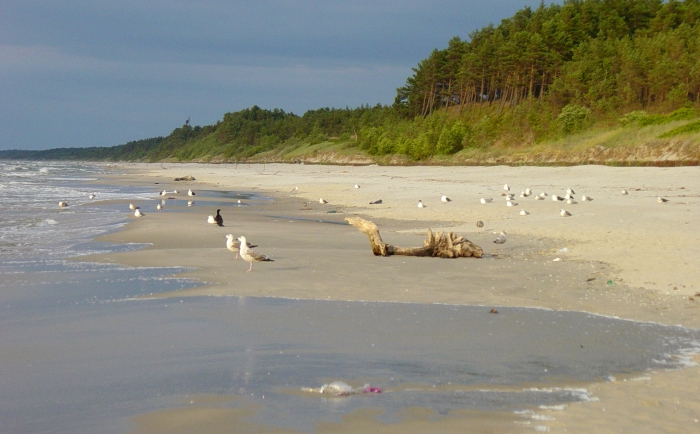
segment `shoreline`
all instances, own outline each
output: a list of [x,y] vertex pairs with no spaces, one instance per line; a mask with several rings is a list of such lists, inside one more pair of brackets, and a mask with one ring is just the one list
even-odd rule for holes
[[[186,266],[196,268],[180,276],[204,281],[209,285],[163,296],[229,295],[321,299],[538,307],[559,310],[574,310],[627,319],[700,328],[700,297],[695,301],[699,271],[691,265],[697,256],[698,220],[695,210],[700,203],[698,168],[613,168],[602,166],[573,168],[316,166],[273,164],[208,165],[204,164],[119,164],[125,175],[108,176],[104,181],[144,185],[159,183],[154,189],[183,189],[253,191],[277,198],[273,203],[236,212],[228,207],[222,209],[227,227],[214,230],[205,223],[209,208],[196,204],[197,212],[183,212],[165,224],[168,213],[147,213],[147,217],[99,239],[114,242],[153,243],[138,253],[98,255],[81,259],[149,266]],[[537,421],[554,432],[591,432],[619,432],[626,429],[649,432],[695,429],[700,405],[697,382],[698,366],[674,371],[655,372],[648,380],[595,383],[588,388],[601,401],[575,404],[555,413],[555,421]],[[373,257],[365,235],[350,227],[268,217],[272,213],[337,221],[351,214],[376,221],[386,242],[407,247],[421,245],[425,228],[453,231],[480,245],[492,258],[443,260],[431,258]],[[233,261],[224,247],[224,234],[242,232],[277,263],[253,265],[254,273],[245,273],[248,263]],[[594,201],[565,206],[574,215],[566,219],[556,215],[561,203],[516,197],[525,186],[559,195],[568,187],[593,197]],[[500,195],[504,182],[512,185],[519,207],[506,208]],[[491,243],[494,231],[506,230],[508,242],[501,246]],[[172,179],[191,174],[197,181],[182,183]],[[495,199],[489,206],[477,203],[480,195]],[[184,239],[163,241],[164,230]],[[330,277],[313,276],[319,264]],[[446,193],[454,201],[443,205],[439,197]],[[414,206],[420,197],[428,205],[424,210]],[[671,201],[660,205],[654,198],[662,195]],[[381,206],[366,205],[375,199],[384,199]],[[487,223],[482,230],[474,226],[477,219]],[[521,207],[531,212],[528,216],[517,215]],[[618,193],[623,187],[630,191],[627,197]],[[328,205],[318,204],[319,196],[329,201]],[[311,210],[299,210],[305,200]],[[664,402],[674,403],[672,412]]]

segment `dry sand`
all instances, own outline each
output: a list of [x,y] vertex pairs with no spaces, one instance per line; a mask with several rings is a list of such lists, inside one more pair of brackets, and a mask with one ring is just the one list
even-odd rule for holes
[[[700,268],[697,264],[700,251],[700,169],[695,167],[671,168],[614,168],[598,166],[560,167],[412,167],[280,165],[120,164],[109,181],[143,186],[155,183],[154,191],[179,189],[255,191],[278,200],[256,207],[224,207],[225,229],[206,224],[206,216],[217,211],[200,198],[188,212],[155,212],[156,201],[140,204],[147,215],[120,231],[102,238],[109,241],[153,243],[142,251],[99,256],[92,259],[136,265],[195,267],[185,276],[201,279],[210,285],[176,294],[271,296],[301,298],[470,304],[490,306],[524,306],[583,311],[665,324],[700,328]],[[700,432],[700,369],[694,367],[676,371],[653,372],[641,379],[593,384],[588,387],[600,401],[570,405],[563,411],[541,410],[537,424],[556,432]],[[456,231],[484,248],[484,259],[382,258],[372,256],[366,236],[351,227],[295,219],[339,221],[350,214],[376,221],[385,241],[400,246],[420,246],[426,229]],[[249,266],[225,249],[225,234],[244,235],[277,262],[254,264],[252,273],[245,272]],[[551,194],[564,195],[567,188],[575,189],[577,205],[551,201]],[[543,202],[517,196],[527,187],[550,194]],[[502,195],[504,183],[509,184],[518,206],[508,208]],[[500,246],[491,242],[501,229],[507,233],[508,242]],[[173,182],[175,177],[194,175],[196,182]],[[491,196],[493,203],[481,205],[478,198]],[[558,213],[563,207],[573,215],[564,219]],[[581,202],[582,194],[592,197],[593,202]],[[453,202],[441,203],[442,194],[451,198]],[[670,199],[667,203],[657,203],[658,196]],[[486,224],[480,229],[474,224],[478,219]],[[420,198],[427,208],[416,207]],[[380,206],[368,203],[382,198]],[[530,215],[518,215],[524,208]]]

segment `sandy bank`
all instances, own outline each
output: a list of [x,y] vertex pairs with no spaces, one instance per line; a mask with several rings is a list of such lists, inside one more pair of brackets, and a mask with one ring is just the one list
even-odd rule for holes
[[[700,327],[699,266],[700,169],[693,167],[671,168],[616,168],[593,166],[558,168],[526,167],[358,167],[291,165],[119,165],[124,174],[115,177],[125,183],[154,184],[154,190],[181,188],[256,191],[279,198],[274,202],[256,207],[224,208],[225,229],[206,224],[206,216],[216,211],[204,201],[180,212],[154,212],[156,202],[145,204],[147,216],[117,233],[104,237],[108,241],[153,243],[144,251],[102,256],[95,259],[137,265],[195,267],[187,276],[203,279],[211,285],[186,291],[193,295],[250,295],[337,299],[470,304],[491,306],[514,305],[585,311],[645,321]],[[653,374],[648,380],[596,384],[592,389],[601,402],[575,405],[552,416],[555,420],[538,422],[556,432],[691,432],[700,428],[695,420],[700,412],[698,368]],[[340,221],[347,215],[361,215],[378,223],[386,242],[403,246],[421,245],[425,228],[452,230],[481,245],[489,256],[483,259],[378,258],[371,255],[366,237],[351,227],[296,219]],[[247,265],[224,249],[224,234],[245,235],[276,263],[254,265],[254,273],[246,273]],[[568,187],[575,190],[577,205],[551,201],[551,194],[563,195]],[[517,196],[527,187],[550,194],[543,202]],[[509,183],[518,206],[506,207],[502,184]],[[508,241],[502,245],[492,244],[494,230],[507,232]],[[175,184],[173,177],[192,175],[197,181]],[[493,204],[480,205],[479,197],[492,197]],[[581,202],[582,194],[593,197],[593,202]],[[448,195],[453,202],[441,203],[441,195]],[[573,216],[560,218],[562,207]],[[475,221],[484,220],[484,229],[476,228]],[[670,200],[664,204],[657,203],[658,195]],[[321,197],[330,202],[324,206],[317,202]],[[415,206],[420,198],[427,208]],[[382,198],[382,205],[368,204]],[[530,215],[518,215],[524,208]]]

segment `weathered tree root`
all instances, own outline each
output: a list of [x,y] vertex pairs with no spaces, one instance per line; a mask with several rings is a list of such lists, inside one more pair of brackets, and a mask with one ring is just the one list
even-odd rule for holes
[[427,231],[427,238],[424,242],[423,247],[405,248],[391,245],[383,242],[377,226],[373,222],[357,217],[347,217],[345,219],[348,223],[367,235],[369,238],[373,253],[377,256],[388,256],[395,255],[429,257],[453,258],[464,257],[472,257],[481,258],[483,254],[483,249],[465,238],[454,233],[444,234],[444,232],[433,233],[429,228]]

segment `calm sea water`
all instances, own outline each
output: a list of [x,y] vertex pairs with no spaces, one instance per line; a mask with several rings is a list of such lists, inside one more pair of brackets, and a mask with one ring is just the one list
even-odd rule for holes
[[[335,421],[352,411],[367,407],[384,409],[383,422],[395,422],[403,409],[420,406],[444,415],[453,409],[505,410],[525,414],[536,407],[592,399],[586,390],[560,386],[654,369],[682,366],[700,346],[700,331],[627,321],[581,313],[518,308],[499,308],[499,315],[490,315],[484,307],[291,300],[266,298],[213,297],[172,299],[146,299],[137,297],[194,286],[195,282],[167,277],[182,269],[138,268],[68,261],[69,257],[94,252],[140,248],[92,242],[92,237],[123,225],[129,215],[120,207],[89,200],[91,192],[99,199],[153,200],[156,193],[147,189],[90,184],[114,168],[101,164],[0,162],[0,296],[0,433],[123,433],[133,428],[133,416],[157,410],[189,405],[189,397],[209,394],[244,397],[221,405],[259,404],[260,410],[253,419],[258,423],[312,432],[317,421]],[[358,386],[368,382],[384,390],[383,394],[332,398],[300,393],[302,387],[317,387],[336,379]],[[239,193],[215,193],[198,195],[198,200],[215,202]],[[57,208],[59,199],[71,204],[66,210]]]

